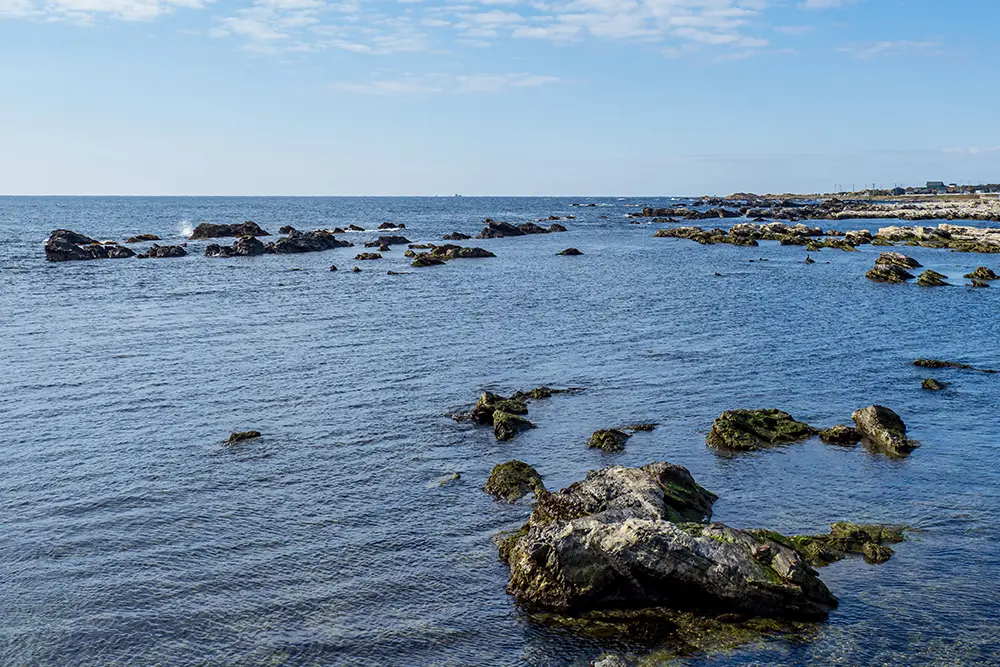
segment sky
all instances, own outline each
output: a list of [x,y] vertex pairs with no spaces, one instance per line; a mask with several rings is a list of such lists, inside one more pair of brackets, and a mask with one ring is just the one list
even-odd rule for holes
[[0,0],[0,194],[245,195],[720,195],[736,192],[820,192],[941,180],[949,183],[1000,182],[1000,84],[1000,2],[993,0],[568,0]]

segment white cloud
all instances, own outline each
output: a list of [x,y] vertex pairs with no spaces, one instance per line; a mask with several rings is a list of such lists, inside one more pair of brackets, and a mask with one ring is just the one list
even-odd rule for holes
[[939,56],[947,54],[940,43],[935,41],[887,40],[886,41],[859,43],[838,48],[837,50],[860,59],[869,59],[880,57],[915,55],[922,54],[926,55]]
[[424,75],[408,74],[392,79],[381,79],[364,82],[342,82],[333,85],[336,89],[346,92],[370,95],[444,94],[495,93],[518,88],[533,88],[563,82],[558,77],[519,73],[511,74],[486,74],[464,75],[436,74]]

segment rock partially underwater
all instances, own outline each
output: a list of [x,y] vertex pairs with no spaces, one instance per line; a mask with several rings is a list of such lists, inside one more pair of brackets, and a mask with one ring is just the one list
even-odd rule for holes
[[906,425],[897,413],[886,407],[879,405],[873,405],[854,412],[852,416],[858,432],[862,434],[866,443],[870,445],[872,449],[897,457],[906,455],[919,446],[915,441],[906,439]]
[[545,486],[539,473],[531,466],[519,460],[513,460],[506,463],[496,465],[492,470],[483,490],[496,498],[510,502],[514,502],[532,492],[537,497],[546,492]]
[[748,451],[766,448],[772,446],[802,441],[817,434],[817,430],[805,423],[796,421],[791,415],[782,410],[772,409],[749,410],[743,409],[726,411],[716,419],[706,439],[707,445],[720,449],[738,451]]
[[102,242],[72,231],[63,229],[59,229],[52,232],[44,245],[46,259],[53,262],[70,261],[82,261],[100,259],[116,259],[134,257],[135,253],[132,249],[114,242]]

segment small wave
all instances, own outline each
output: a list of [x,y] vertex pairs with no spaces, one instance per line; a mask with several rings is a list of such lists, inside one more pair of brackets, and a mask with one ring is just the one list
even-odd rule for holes
[[180,221],[180,234],[186,238],[190,238],[193,234],[194,230],[194,226],[190,220],[185,219]]

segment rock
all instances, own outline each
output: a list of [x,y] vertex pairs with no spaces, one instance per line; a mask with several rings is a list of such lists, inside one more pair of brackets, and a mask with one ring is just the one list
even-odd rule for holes
[[362,232],[366,231],[365,229],[357,225],[353,224],[352,224],[347,227],[348,232],[349,231],[358,232]]
[[949,284],[946,280],[946,276],[933,270],[926,270],[918,276],[917,283],[918,285],[927,287],[934,286],[949,286]]
[[563,256],[579,256],[584,254],[579,250],[575,248],[568,248],[556,254],[558,255]]
[[297,231],[294,227],[286,225],[279,228],[279,233],[282,234],[290,234]]
[[352,270],[352,272],[357,273],[361,272],[361,270],[358,266],[354,266]]
[[445,240],[455,241],[468,240],[472,238],[470,235],[464,234],[456,231],[441,237]]
[[532,222],[528,222],[517,226],[517,228],[524,234],[546,234],[550,231]]
[[334,265],[330,265],[329,269],[331,272],[336,271],[339,269]]
[[800,535],[785,537],[770,531],[757,531],[794,549],[811,565],[821,567],[843,559],[850,554],[862,554],[869,563],[883,563],[892,556],[893,550],[882,545],[899,543],[905,540],[906,526],[874,524],[858,524],[847,522],[832,523],[830,533],[825,535]]
[[440,264],[454,259],[475,258],[491,258],[496,256],[495,254],[482,248],[474,247],[465,247],[452,244],[437,246],[432,246],[432,250],[428,253],[417,254],[412,266],[426,266]]
[[922,381],[921,385],[923,389],[931,391],[941,391],[946,388],[946,384],[940,382],[933,378],[927,378]]
[[53,231],[44,244],[46,259],[53,262],[66,261],[82,261],[100,259],[113,259],[126,258],[135,256],[135,252],[129,248],[113,242],[103,243],[80,234],[69,230],[60,229]]
[[381,254],[377,253],[361,253],[356,256],[355,260],[365,261],[370,260],[379,260],[383,258]]
[[913,362],[914,366],[933,369],[952,368],[968,370],[991,374],[998,373],[998,370],[983,369],[972,366],[968,364],[934,359],[924,359],[918,358]]
[[617,429],[605,429],[594,432],[587,442],[589,448],[594,448],[601,449],[607,452],[618,452],[624,450],[626,441],[631,437],[629,434]]
[[978,280],[973,280],[967,284],[968,287],[979,288],[990,288],[990,283]]
[[867,272],[866,277],[871,280],[876,282],[897,283],[903,283],[915,277],[904,269],[898,266],[892,265],[884,266],[877,266]]
[[392,248],[388,245],[384,244],[381,244],[378,246],[379,252],[389,252]]
[[816,434],[816,430],[807,424],[796,421],[788,413],[775,409],[763,409],[759,410],[734,410],[726,411],[716,419],[706,439],[707,444],[715,448],[742,451],[756,450],[770,446],[795,442],[806,439]]
[[527,525],[499,541],[500,555],[512,568],[507,591],[531,607],[575,614],[601,609],[700,608],[720,612],[741,612],[764,616],[809,619],[823,619],[838,602],[795,549],[764,535],[716,524],[700,524],[708,519],[716,496],[697,485],[686,469],[666,463],[655,463],[639,468],[614,467],[588,473],[586,479],[556,493],[539,496]]
[[874,405],[854,412],[852,415],[856,428],[873,448],[892,456],[902,456],[907,454],[919,445],[915,442],[906,438],[906,426],[900,417],[890,409],[879,405]]
[[387,271],[387,275],[394,276],[405,275],[409,275],[410,272],[405,272]]
[[250,431],[240,432],[233,432],[229,437],[226,442],[230,444],[238,443],[261,437],[262,434],[259,431],[251,430]]
[[444,260],[434,257],[428,253],[424,253],[422,254],[418,254],[411,264],[411,266],[418,268],[445,264]]
[[510,223],[502,222],[498,222],[491,219],[485,219],[486,226],[476,238],[483,239],[502,238],[512,236],[524,236],[525,232]]
[[858,444],[862,438],[861,434],[855,429],[842,424],[820,431],[819,436],[820,440],[827,444],[845,446],[853,446]]
[[203,223],[198,225],[193,231],[190,237],[192,240],[201,239],[223,237],[258,236],[269,236],[270,234],[255,223],[247,220],[246,222],[237,224],[221,224]]
[[135,236],[129,237],[125,242],[131,244],[137,243],[153,241],[161,241],[160,237],[154,234],[140,234]]
[[657,423],[637,423],[621,427],[621,430],[625,431],[640,432],[651,432],[656,429]]
[[403,236],[381,236],[376,240],[365,244],[365,247],[370,247],[389,246],[397,244],[409,244],[412,242]]
[[461,474],[457,472],[453,473],[447,474],[438,479],[438,486],[442,487],[450,484],[461,479]]
[[401,223],[396,223],[386,222],[381,224],[378,228],[379,230],[400,229],[405,229],[405,224]]
[[494,434],[497,440],[502,441],[508,441],[512,439],[519,433],[523,431],[535,428],[535,425],[527,419],[518,415],[498,409],[493,412],[493,418]]
[[1000,277],[990,269],[984,266],[980,266],[972,272],[963,276],[968,279],[978,280],[983,282],[996,280]]
[[510,502],[516,501],[529,493],[533,493],[536,497],[546,492],[541,476],[532,466],[517,460],[513,460],[506,463],[496,465],[491,471],[488,480],[483,488],[484,491],[500,499]]
[[875,261],[875,266],[896,266],[904,268],[917,268],[922,266],[917,260],[897,252],[883,252]]
[[498,410],[517,415],[528,414],[528,407],[522,398],[508,398],[489,392],[484,392],[479,399],[469,415],[472,421],[485,425],[494,423],[494,412]]
[[232,246],[222,246],[215,244],[211,244],[206,247],[205,252],[205,257],[222,257],[224,258],[238,256],[260,256],[264,254],[266,250],[265,245],[254,236],[248,236],[237,239]]
[[143,253],[136,256],[141,259],[152,258],[171,258],[182,257],[187,255],[186,249],[178,245],[174,246],[162,246],[154,244]]
[[353,243],[337,239],[333,232],[325,230],[317,230],[308,232],[293,231],[286,236],[265,247],[265,252],[277,254],[292,254],[323,251],[336,248],[353,247]]
[[568,232],[567,228],[560,224],[556,223],[551,225],[548,230],[547,229],[548,233],[557,233]]

